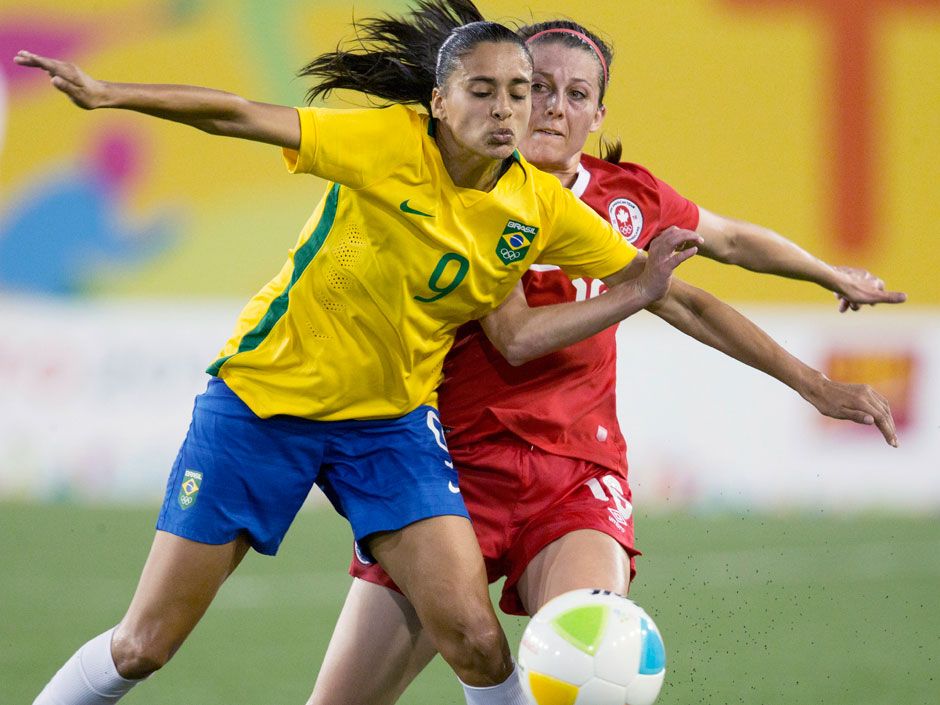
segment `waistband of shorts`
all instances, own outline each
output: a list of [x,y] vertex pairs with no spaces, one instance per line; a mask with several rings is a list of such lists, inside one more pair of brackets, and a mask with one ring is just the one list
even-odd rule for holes
[[466,444],[454,444],[449,441],[448,446],[452,453],[471,452],[481,444],[507,446],[512,446],[527,449],[538,448],[539,446],[520,436],[508,429],[504,429],[482,437],[470,439]]

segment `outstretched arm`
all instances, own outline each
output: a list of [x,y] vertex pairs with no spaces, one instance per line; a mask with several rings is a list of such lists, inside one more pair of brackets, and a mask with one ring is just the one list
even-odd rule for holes
[[682,262],[694,255],[700,239],[695,233],[671,227],[652,242],[648,257],[641,253],[627,266],[606,280],[611,286],[605,294],[585,301],[534,307],[528,306],[521,282],[494,312],[480,321],[484,332],[511,365],[519,365],[587,338],[639,311],[666,294],[672,272]]
[[211,134],[235,137],[272,144],[296,150],[300,144],[300,125],[296,110],[290,107],[255,102],[227,92],[187,85],[118,83],[96,80],[71,63],[40,56],[27,51],[19,51],[14,60],[18,65],[40,69],[49,75],[53,86],[65,94],[78,106],[84,109],[113,108],[132,110],[164,119],[190,125]]
[[766,333],[730,306],[701,290],[674,279],[668,295],[649,307],[651,311],[681,331],[722,352],[777,379],[796,391],[821,413],[832,418],[849,420],[862,424],[877,426],[888,443],[896,448],[897,439],[894,421],[887,400],[868,385],[837,382],[803,363],[780,346]]
[[737,265],[750,270],[813,282],[835,293],[840,300],[840,311],[857,310],[862,304],[903,303],[907,296],[900,292],[886,291],[882,280],[862,269],[830,265],[807,252],[791,241],[769,229],[755,224],[718,215],[699,207],[699,224],[696,230],[705,240],[699,250],[702,255],[724,263]]

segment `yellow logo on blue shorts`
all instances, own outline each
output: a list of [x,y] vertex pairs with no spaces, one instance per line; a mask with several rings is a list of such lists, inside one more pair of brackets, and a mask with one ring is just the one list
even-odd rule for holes
[[187,469],[184,474],[184,478],[177,498],[180,508],[184,510],[189,509],[195,504],[202,480],[203,476],[201,472]]

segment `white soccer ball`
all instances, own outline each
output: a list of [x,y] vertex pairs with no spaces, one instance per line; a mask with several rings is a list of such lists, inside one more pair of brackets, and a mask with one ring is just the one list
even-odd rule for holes
[[663,641],[656,625],[643,609],[625,597],[604,590],[580,589],[563,594],[546,603],[533,617],[524,632],[518,652],[519,675],[532,705],[652,705],[659,693],[665,676],[665,651]]

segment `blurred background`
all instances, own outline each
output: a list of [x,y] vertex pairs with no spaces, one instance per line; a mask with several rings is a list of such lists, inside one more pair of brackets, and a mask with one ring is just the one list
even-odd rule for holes
[[[488,17],[514,23],[571,16],[615,45],[605,135],[624,140],[624,159],[640,163],[708,210],[770,226],[832,264],[865,267],[910,296],[905,305],[840,315],[832,295],[812,285],[756,275],[700,260],[684,265],[681,276],[736,305],[798,357],[836,379],[870,382],[891,400],[902,447],[890,449],[874,429],[826,420],[788,388],[685,338],[645,313],[620,327],[620,417],[627,433],[642,560],[634,595],[660,622],[672,661],[662,702],[936,702],[940,624],[935,614],[940,558],[940,265],[935,235],[940,211],[940,0],[681,0],[665,3],[600,0],[577,7],[559,0],[480,1]],[[13,1],[0,7],[0,588],[0,701],[27,702],[78,644],[120,618],[144,558],[169,467],[188,424],[192,401],[244,302],[278,270],[325,187],[318,179],[287,175],[277,148],[218,138],[130,113],[78,111],[41,74],[12,64],[19,48],[75,61],[92,75],[110,80],[205,84],[267,102],[302,104],[306,85],[293,77],[298,67],[347,36],[352,17],[406,9],[401,0],[88,0],[65,9],[60,0]],[[303,702],[345,590],[348,530],[313,498],[277,561],[249,559],[171,667],[129,698],[128,702]],[[439,661],[402,702],[460,702],[459,692]],[[523,623],[508,620],[511,639]]]

